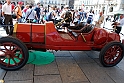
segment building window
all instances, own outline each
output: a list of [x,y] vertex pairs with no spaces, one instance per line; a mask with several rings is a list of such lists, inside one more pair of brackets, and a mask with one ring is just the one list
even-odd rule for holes
[[110,7],[109,10],[109,12],[113,12],[113,7]]

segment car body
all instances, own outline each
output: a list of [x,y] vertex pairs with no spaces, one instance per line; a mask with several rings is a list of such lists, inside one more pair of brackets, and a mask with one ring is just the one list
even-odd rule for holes
[[[44,24],[25,23],[16,23],[14,26],[13,34],[12,37],[6,37],[0,38],[0,47],[4,48],[5,49],[0,49],[0,52],[2,52],[0,55],[0,67],[6,70],[17,70],[23,67],[26,63],[29,57],[28,50],[32,49],[33,50],[39,50],[43,51],[48,50],[61,50],[80,51],[84,51],[91,50],[100,51],[99,58],[100,61],[103,66],[110,67],[114,66],[119,63],[122,59],[124,55],[124,46],[121,42],[120,37],[120,35],[112,31],[113,32],[109,32],[103,28],[96,27],[92,25],[91,24],[88,30],[87,26],[84,30],[84,32],[78,33],[71,31],[70,30],[66,28],[62,29],[58,29],[52,22],[47,22]],[[12,59],[13,63],[9,63]],[[18,59],[17,61],[14,59]]]
[[109,32],[102,28],[93,27],[93,29],[87,33],[76,33],[79,35],[76,37],[72,34],[68,32],[59,31],[57,30],[52,22],[48,22],[45,24],[36,24],[26,23],[28,24],[22,23],[18,24],[17,27],[14,28],[14,36],[19,39],[26,44],[28,48],[40,49],[40,48],[44,49],[61,50],[101,50],[108,42],[115,41],[120,42],[120,36],[117,34],[113,32]]

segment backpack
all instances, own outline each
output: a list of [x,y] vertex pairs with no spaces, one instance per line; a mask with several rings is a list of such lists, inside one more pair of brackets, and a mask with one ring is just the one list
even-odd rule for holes
[[64,20],[65,19],[68,18],[68,19],[64,21],[66,22],[71,22],[72,20],[72,13],[70,11],[66,11],[65,16]]
[[16,13],[15,15],[15,9],[19,6],[15,6],[13,10],[12,17],[14,19],[18,18],[17,17]]
[[46,21],[52,21],[52,12],[48,12],[46,15]]
[[17,14],[18,15],[22,18],[22,16],[18,14],[18,13],[18,11],[16,16],[15,12],[16,8],[19,8],[19,6],[16,6],[13,10],[12,18],[15,19],[17,18]]

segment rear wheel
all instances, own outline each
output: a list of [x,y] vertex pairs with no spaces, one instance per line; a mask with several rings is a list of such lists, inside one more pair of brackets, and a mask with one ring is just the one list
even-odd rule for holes
[[122,43],[118,42],[111,42],[106,45],[104,47],[101,51],[99,57],[99,59],[102,65],[108,67],[112,67],[118,64],[122,59],[124,55],[124,47]]
[[2,37],[4,38],[0,38],[0,66],[2,69],[11,71],[20,69],[21,68],[27,63],[29,55],[27,47],[19,40],[15,38],[11,37]]

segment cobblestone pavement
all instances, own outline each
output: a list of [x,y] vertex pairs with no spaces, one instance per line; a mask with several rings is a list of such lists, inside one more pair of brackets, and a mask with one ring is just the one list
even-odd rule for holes
[[4,83],[123,83],[124,81],[124,68],[123,63],[124,65],[124,60],[123,60],[116,66],[107,68],[102,66],[99,61],[98,56],[99,58],[99,52],[93,51],[59,51],[57,52],[53,51],[53,55],[54,54],[56,58],[55,61],[50,64],[46,65],[37,66],[37,65],[28,64],[24,67],[21,69],[17,71],[5,71],[1,69],[0,72],[2,72],[1,76],[0,77],[2,79],[6,82]]

